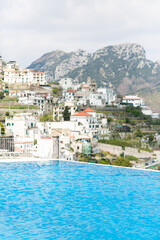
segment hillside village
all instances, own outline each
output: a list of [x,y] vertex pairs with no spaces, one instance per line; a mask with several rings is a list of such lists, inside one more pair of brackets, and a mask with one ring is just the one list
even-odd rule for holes
[[45,72],[40,72],[29,69],[20,69],[19,65],[16,61],[11,61],[6,64],[0,56],[0,125],[1,129],[0,144],[0,157],[23,157],[50,158],[81,161],[124,166],[132,167],[153,168],[159,168],[160,162],[160,114],[152,111],[139,96],[133,95],[119,96],[113,87],[111,83],[106,87],[98,87],[96,80],[89,77],[82,82],[71,78],[62,78],[58,81],[54,82],[47,82]]

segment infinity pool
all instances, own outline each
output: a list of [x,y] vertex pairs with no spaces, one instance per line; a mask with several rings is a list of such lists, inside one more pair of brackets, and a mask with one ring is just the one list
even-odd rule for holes
[[88,240],[93,239],[97,240],[106,239],[111,239],[115,240],[120,239],[134,239],[138,240],[143,239],[160,239],[160,173],[156,172],[144,171],[88,164],[57,161],[47,161],[49,162],[17,163],[0,163],[0,240],[5,239],[29,239],[33,240],[66,239],[73,240],[84,239]]

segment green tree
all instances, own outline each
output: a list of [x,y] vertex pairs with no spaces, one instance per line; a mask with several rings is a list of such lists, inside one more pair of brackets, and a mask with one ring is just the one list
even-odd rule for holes
[[4,92],[0,92],[0,99],[3,99],[4,97]]
[[125,118],[125,123],[128,124],[130,123],[130,119],[129,118]]
[[143,134],[141,130],[139,129],[141,128],[137,128],[135,132],[135,136],[140,138],[143,137]]
[[70,117],[71,113],[70,114],[69,108],[70,107],[66,106],[64,112],[63,110],[63,115],[64,121],[70,121]]
[[107,118],[108,125],[112,124],[110,123],[113,122],[113,119],[110,117]]
[[4,126],[0,121],[0,131],[1,135],[5,135],[5,130]]
[[154,137],[151,133],[149,136],[149,142],[152,142],[154,139]]
[[8,111],[4,114],[7,116],[11,115],[10,114]]

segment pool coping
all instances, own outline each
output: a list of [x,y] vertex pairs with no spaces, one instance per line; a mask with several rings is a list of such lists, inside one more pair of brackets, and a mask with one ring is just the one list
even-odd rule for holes
[[160,174],[160,171],[158,170],[147,169],[141,168],[128,167],[112,165],[102,164],[86,162],[76,161],[72,160],[60,159],[44,158],[17,158],[3,159],[4,158],[0,159],[0,163],[13,163],[17,162],[21,163],[24,162],[22,163],[33,162],[41,162],[58,161],[62,161],[75,163],[84,164],[96,165],[97,166],[109,167],[122,168],[136,170],[146,171],[155,172],[159,172]]

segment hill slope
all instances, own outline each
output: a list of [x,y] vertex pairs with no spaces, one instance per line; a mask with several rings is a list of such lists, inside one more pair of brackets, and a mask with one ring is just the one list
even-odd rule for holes
[[108,46],[98,50],[92,54],[85,52],[87,51],[79,50],[75,52],[66,53],[58,50],[44,55],[40,58],[31,64],[28,68],[35,69],[39,71],[45,71],[49,79],[59,80],[63,77],[70,77],[74,79],[78,79],[80,82],[84,81],[89,77],[96,79],[99,86],[107,85],[111,83],[117,92],[121,94],[127,94],[141,91],[141,93],[146,92],[145,89],[153,89],[159,85],[160,73],[160,62],[153,62],[147,59],[145,51],[143,47],[137,44],[126,44],[128,43],[111,46]]

